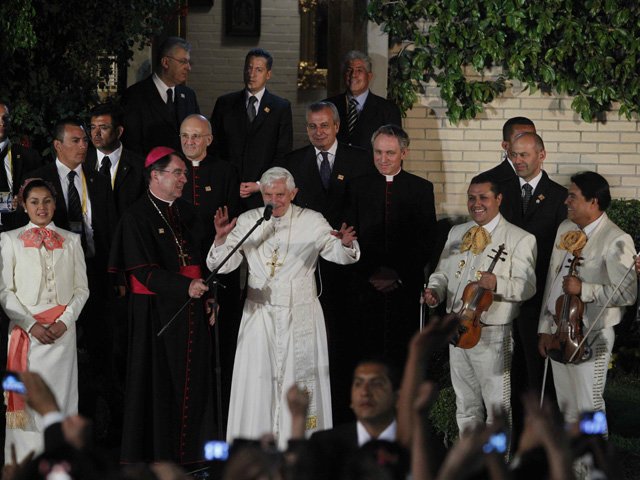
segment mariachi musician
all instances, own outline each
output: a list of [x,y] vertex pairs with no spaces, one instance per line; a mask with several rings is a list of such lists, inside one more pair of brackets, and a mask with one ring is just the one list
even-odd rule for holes
[[[452,383],[456,396],[456,418],[460,431],[493,420],[493,407],[502,407],[510,416],[510,372],[512,345],[511,323],[518,313],[519,304],[535,295],[535,277],[536,243],[534,236],[506,221],[498,212],[502,197],[495,182],[488,175],[482,174],[473,178],[469,187],[467,205],[472,221],[452,227],[435,272],[431,275],[423,299],[431,308],[446,299],[447,312],[458,312],[474,303],[468,298],[466,286],[477,287],[484,295],[493,296],[485,311],[478,312],[479,338],[472,348],[450,345],[450,367]],[[458,345],[468,346],[465,341],[473,330],[460,326],[457,337]],[[486,270],[493,264],[492,273]]]
[[[580,412],[605,409],[603,395],[607,370],[614,341],[614,326],[620,322],[626,306],[634,304],[637,292],[636,278],[632,271],[635,252],[632,238],[611,221],[605,212],[611,201],[609,186],[605,178],[595,172],[585,171],[572,176],[567,198],[568,218],[558,228],[546,283],[538,329],[539,335],[539,350],[542,356],[551,358],[552,371],[559,406],[568,422],[576,421]],[[584,304],[582,319],[583,334],[586,338],[578,354],[566,356],[557,351],[558,345],[569,349],[572,342],[556,342],[561,329],[556,329],[556,321],[561,321],[556,311],[557,298],[566,294],[578,296]],[[577,268],[577,275],[566,275],[574,257],[574,253],[582,257]]]

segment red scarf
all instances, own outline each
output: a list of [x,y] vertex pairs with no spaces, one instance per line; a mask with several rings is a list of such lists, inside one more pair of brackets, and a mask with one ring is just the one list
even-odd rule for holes
[[29,247],[40,248],[43,244],[47,250],[62,249],[63,247],[64,238],[58,233],[43,227],[34,227],[23,232],[19,237],[22,241],[24,247]]

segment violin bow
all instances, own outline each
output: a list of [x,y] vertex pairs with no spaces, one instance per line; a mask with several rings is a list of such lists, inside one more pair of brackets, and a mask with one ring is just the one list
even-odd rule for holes
[[634,261],[628,268],[625,274],[622,278],[618,283],[609,296],[595,319],[591,324],[584,336],[582,340],[571,356],[567,363],[571,363],[573,361],[576,354],[581,348],[586,341],[588,336],[597,324],[605,310],[609,305],[613,297],[618,291],[629,273],[635,266],[635,258],[637,257],[638,253],[634,257]]

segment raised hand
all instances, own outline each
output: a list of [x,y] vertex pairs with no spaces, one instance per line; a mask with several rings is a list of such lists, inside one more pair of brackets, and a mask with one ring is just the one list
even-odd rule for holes
[[341,227],[339,231],[334,230],[330,232],[334,236],[340,239],[343,245],[347,247],[352,247],[352,242],[357,239],[355,230],[353,226],[347,226],[346,223],[342,223]]

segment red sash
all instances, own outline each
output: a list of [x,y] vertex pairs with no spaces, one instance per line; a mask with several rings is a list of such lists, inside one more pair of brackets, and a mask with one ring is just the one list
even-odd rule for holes
[[[22,328],[15,326],[10,333],[7,361],[7,370],[18,372],[26,371],[28,366],[27,361],[30,342],[28,333]],[[7,399],[7,426],[10,428],[25,428],[27,421],[25,410],[25,401],[23,396],[14,392],[5,392]],[[66,305],[58,305],[32,316],[40,325],[51,325],[59,318],[66,309]]]
[[[132,293],[138,294],[149,295],[156,295],[156,293],[151,291],[143,284],[131,273],[129,276],[129,282],[130,288]],[[201,267],[198,265],[189,265],[187,266],[181,266],[179,273],[184,276],[188,278],[194,279],[201,278]]]

